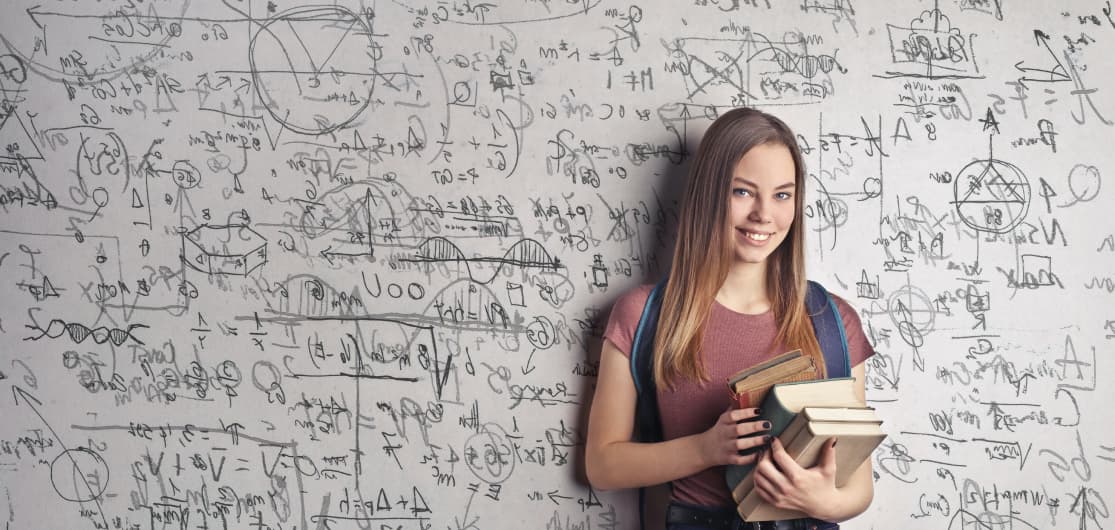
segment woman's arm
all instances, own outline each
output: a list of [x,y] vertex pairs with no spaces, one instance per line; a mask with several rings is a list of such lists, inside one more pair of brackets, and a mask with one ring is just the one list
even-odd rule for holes
[[755,459],[755,455],[739,456],[738,451],[762,444],[764,436],[739,438],[764,430],[761,422],[749,421],[738,423],[756,417],[755,409],[727,410],[706,432],[657,443],[640,443],[631,441],[634,429],[636,393],[629,366],[629,359],[609,340],[605,340],[602,350],[595,393],[590,412],[586,448],[586,474],[591,485],[598,490],[639,487],[659,484],[694,474],[711,466],[731,464],[751,464]]
[[[850,476],[848,482],[842,487],[835,487],[836,462],[833,437],[823,448],[817,465],[807,469],[801,467],[787,454],[778,440],[774,440],[769,451],[765,451],[755,469],[755,486],[764,501],[779,508],[798,510],[818,519],[831,522],[841,522],[856,516],[866,510],[873,497],[872,465],[870,457]],[[865,403],[865,368],[863,362],[852,369],[852,375],[856,380],[856,392],[860,400]]]

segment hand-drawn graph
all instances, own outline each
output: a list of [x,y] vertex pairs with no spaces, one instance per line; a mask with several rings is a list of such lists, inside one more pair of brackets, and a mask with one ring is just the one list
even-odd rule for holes
[[693,37],[679,38],[666,45],[668,54],[667,71],[678,73],[686,83],[688,100],[719,105],[793,104],[816,103],[832,96],[838,83],[834,82],[834,75],[846,72],[846,68],[836,59],[836,51],[828,52],[821,39],[814,39],[802,34],[789,34],[781,40],[773,40],[761,34],[744,31],[743,38],[717,38]]

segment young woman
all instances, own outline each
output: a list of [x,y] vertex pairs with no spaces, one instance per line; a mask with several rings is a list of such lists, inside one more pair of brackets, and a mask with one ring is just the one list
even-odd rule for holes
[[[668,529],[829,528],[864,511],[873,497],[870,459],[865,462],[842,488],[835,487],[834,438],[825,446],[817,466],[804,469],[788,456],[776,438],[761,435],[769,426],[755,420],[758,410],[731,408],[725,381],[734,372],[784,352],[799,348],[825,364],[804,305],[806,288],[803,215],[805,175],[801,153],[791,130],[778,118],[753,109],[740,108],[720,116],[708,129],[692,162],[680,212],[677,241],[654,340],[654,369],[664,442],[640,443],[632,441],[636,392],[628,361],[635,329],[652,285],[644,285],[624,294],[615,304],[606,330],[586,444],[587,477],[594,488],[605,490],[672,483]],[[755,484],[763,500],[778,507],[803,511],[811,518],[777,523],[744,523],[738,516],[724,477],[724,465],[756,463]],[[864,396],[864,360],[873,353],[854,310],[845,301],[834,297],[847,334],[850,360],[861,400]],[[738,451],[764,445],[761,455],[741,456]]]

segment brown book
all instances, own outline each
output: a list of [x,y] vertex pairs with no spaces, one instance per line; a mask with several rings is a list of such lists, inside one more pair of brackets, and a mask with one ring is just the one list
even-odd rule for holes
[[728,385],[734,400],[739,408],[749,408],[754,407],[761,403],[767,392],[775,384],[780,383],[812,380],[818,378],[818,373],[812,357],[805,355],[799,350],[793,350],[767,361],[740,371],[728,378]]
[[746,378],[752,375],[771,368],[793,359],[804,355],[802,351],[799,349],[781,354],[761,363],[756,364],[738,371],[728,378],[728,384],[730,388],[734,388],[737,383]]
[[[835,436],[838,440],[836,448],[836,462],[837,466],[835,482],[838,487],[844,486],[855,471],[859,468],[886,436],[881,427],[881,420],[873,418],[868,421],[854,421],[850,419],[835,421],[809,421],[804,413],[797,416],[784,432],[797,432],[788,443],[783,442],[787,452],[802,468],[815,465],[827,440]],[[732,493],[738,504],[738,513],[747,521],[764,521],[799,518],[807,515],[801,512],[776,508],[765,503],[754,488],[753,479],[749,474]],[[857,414],[867,415],[866,409],[861,409]]]

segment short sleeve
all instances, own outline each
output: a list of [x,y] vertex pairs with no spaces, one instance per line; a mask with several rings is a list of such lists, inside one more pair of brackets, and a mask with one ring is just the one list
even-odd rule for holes
[[860,317],[854,308],[839,296],[832,295],[844,325],[848,345],[850,366],[855,367],[874,354],[875,350],[869,341],[863,329]]
[[604,337],[612,342],[625,356],[630,357],[630,352],[634,338],[635,331],[647,300],[654,285],[646,284],[633,288],[622,295],[615,303],[610,314]]

